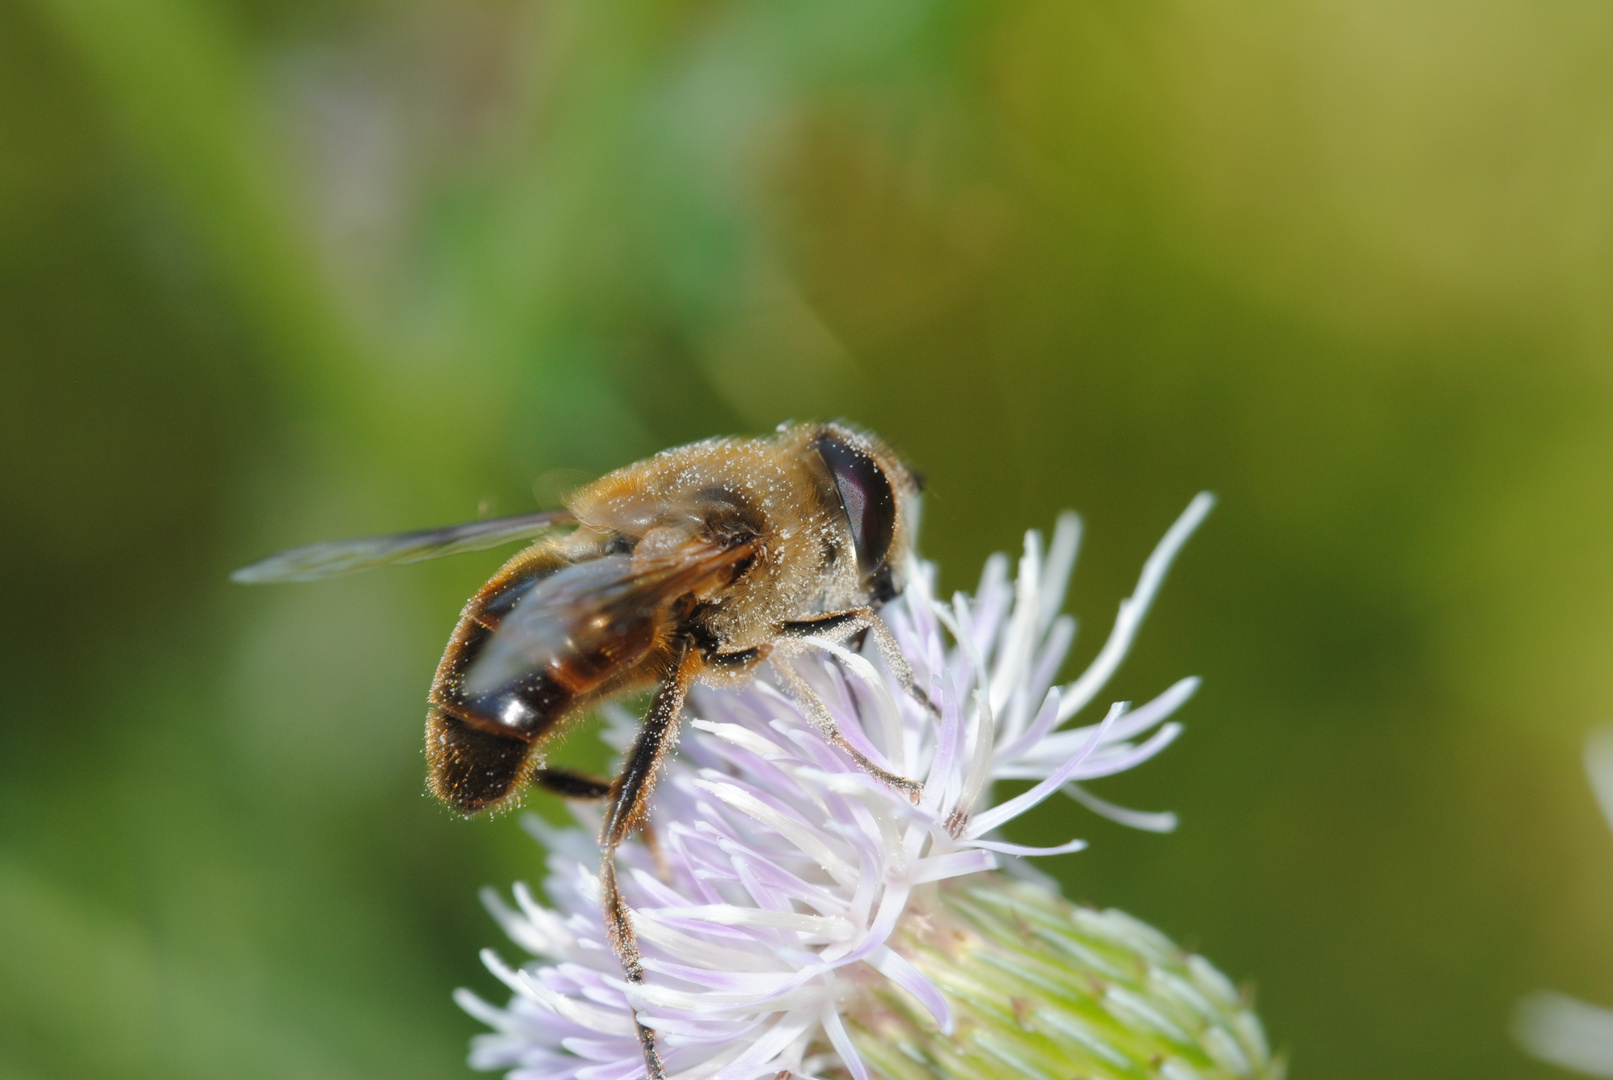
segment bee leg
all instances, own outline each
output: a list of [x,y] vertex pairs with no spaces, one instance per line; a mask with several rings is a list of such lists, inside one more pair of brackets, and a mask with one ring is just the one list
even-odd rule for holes
[[766,644],[728,653],[712,652],[705,656],[710,672],[714,673],[740,675],[747,674],[768,657],[772,647]]
[[[652,702],[638,737],[628,753],[621,775],[614,782],[600,840],[602,903],[607,934],[630,983],[643,981],[643,968],[627,906],[621,896],[616,877],[615,852],[628,835],[644,824],[651,791],[666,755],[676,741],[678,723],[687,692],[701,664],[701,656],[686,640],[679,644],[672,671]],[[635,1020],[649,1080],[666,1080],[655,1042],[653,1031]]]
[[782,636],[793,637],[826,636],[833,638],[848,637],[859,631],[866,631],[872,634],[886,664],[906,693],[934,717],[940,718],[940,711],[917,681],[891,630],[874,609],[865,607],[817,616],[811,619],[787,622],[782,626]]
[[[606,799],[611,793],[613,785],[610,781],[563,769],[544,768],[534,771],[531,781],[534,785],[562,798],[578,801],[598,801]],[[659,877],[664,881],[670,879],[670,868],[659,845],[650,821],[646,818],[639,827],[639,834],[655,861]]]
[[541,768],[534,772],[531,782],[536,786],[562,798],[583,801],[603,800],[610,795],[612,786],[610,781],[563,769]]
[[[534,785],[559,797],[576,801],[600,801],[609,797],[613,788],[610,781],[563,769],[546,769],[535,770],[531,780]],[[656,838],[652,825],[647,818],[639,826],[638,832],[656,863],[658,875],[662,880],[669,880],[670,868]]]
[[941,711],[917,681],[913,671],[901,650],[892,632],[882,618],[871,609],[863,609],[868,620],[868,627],[886,664],[908,695],[935,719],[941,718]]
[[800,674],[789,663],[777,663],[773,666],[779,671],[797,700],[805,707],[809,717],[827,741],[847,753],[866,772],[906,793],[912,802],[917,803],[922,795],[923,787],[921,783],[892,773],[876,765],[842,735],[828,707]]

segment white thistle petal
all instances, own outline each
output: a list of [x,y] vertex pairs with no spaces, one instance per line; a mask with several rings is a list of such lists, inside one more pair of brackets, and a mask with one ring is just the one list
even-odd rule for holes
[[1086,840],[1074,839],[1063,844],[1050,847],[1037,847],[979,839],[967,841],[971,846],[993,852],[1022,857],[1041,857],[1078,852],[1088,847]]
[[1610,826],[1613,827],[1613,729],[1602,729],[1594,732],[1586,744],[1585,767],[1599,806]]
[[[933,599],[934,568],[917,561],[908,568],[905,593],[881,612],[902,653],[941,714],[937,721],[908,697],[877,652],[825,640],[787,659],[820,696],[849,744],[869,758],[925,785],[917,805],[824,741],[812,716],[790,695],[760,678],[737,692],[698,688],[689,696],[685,737],[658,787],[651,815],[659,826],[661,864],[636,840],[621,848],[622,884],[647,975],[628,984],[608,943],[599,909],[598,808],[578,810],[583,829],[559,829],[531,819],[527,827],[549,850],[548,908],[517,885],[514,906],[491,896],[486,905],[510,938],[541,961],[516,969],[488,951],[483,962],[515,995],[503,1010],[464,990],[455,995],[462,1008],[493,1030],[475,1041],[471,1064],[530,1080],[629,1080],[644,1072],[634,1018],[654,1030],[669,1080],[746,1080],[843,1068],[855,1078],[869,1077],[847,1031],[868,982],[902,988],[940,1030],[953,1023],[945,995],[894,945],[917,896],[1022,857],[1080,851],[1081,839],[1042,849],[1008,842],[996,830],[1060,790],[1110,819],[1158,831],[1174,826],[1174,816],[1115,808],[1076,784],[1141,764],[1181,731],[1168,717],[1195,692],[1197,679],[1183,679],[1135,711],[1116,704],[1100,723],[1059,730],[1097,694],[1121,662],[1174,557],[1213,502],[1201,494],[1151,554],[1098,657],[1073,684],[1052,684],[1074,636],[1074,621],[1059,613],[1081,539],[1079,518],[1062,515],[1044,552],[1040,536],[1029,533],[1013,580],[1006,557],[988,559],[975,597],[959,594],[944,607]],[[1171,1025],[1145,1001],[1119,997],[1107,1003],[1117,1013]],[[1032,788],[993,807],[988,800],[995,780],[1034,779]],[[630,718],[613,706],[607,741],[622,746],[631,738]],[[1242,1043],[1221,1050],[1236,1063]]]
[[1178,824],[1177,815],[1172,812],[1155,812],[1137,811],[1122,807],[1097,797],[1072,781],[1061,786],[1061,792],[1101,816],[1135,829],[1162,833],[1174,831]]
[[1514,1026],[1517,1039],[1534,1055],[1548,1062],[1592,1076],[1613,1078],[1613,1011],[1554,992],[1538,992],[1520,1003]]
[[[1513,1018],[1513,1035],[1526,1051],[1543,1060],[1593,1077],[1613,1077],[1613,1011],[1552,991],[1537,991],[1519,1002]],[[1593,732],[1587,741],[1584,764],[1595,796],[1606,820],[1613,827],[1613,728],[1603,728]]]
[[1214,506],[1214,496],[1202,491],[1171,527],[1147,561],[1132,596],[1123,601],[1109,638],[1089,667],[1067,690],[1061,709],[1061,721],[1068,718],[1086,706],[1102,689],[1124,658],[1171,564],[1184,544]]

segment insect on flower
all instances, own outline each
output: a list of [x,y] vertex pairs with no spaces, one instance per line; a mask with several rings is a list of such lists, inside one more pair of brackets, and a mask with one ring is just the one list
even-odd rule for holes
[[[581,829],[559,829],[530,814],[526,823],[549,853],[542,893],[516,884],[513,904],[484,892],[494,916],[529,960],[515,965],[486,949],[484,964],[512,993],[502,1007],[462,988],[456,1000],[492,1030],[473,1040],[472,1067],[509,1072],[506,1080],[631,1080],[644,1074],[637,1025],[654,1029],[667,1075],[684,1080],[756,1080],[848,1076],[853,1080],[966,1080],[1020,1076],[1194,1080],[1279,1080],[1283,1070],[1246,998],[1202,957],[1187,955],[1135,918],[1071,904],[1020,858],[1079,851],[1080,838],[1043,849],[1012,843],[1000,830],[1060,793],[1124,825],[1164,832],[1176,817],[1113,806],[1085,785],[1146,763],[1184,730],[1173,718],[1200,683],[1185,677],[1136,707],[1122,701],[1082,720],[1124,660],[1176,556],[1214,501],[1199,494],[1160,541],[1088,667],[1068,683],[1057,680],[1077,630],[1062,604],[1080,544],[1076,516],[1062,515],[1049,543],[1029,533],[1015,574],[1005,556],[992,556],[974,594],[937,599],[935,567],[914,559],[901,595],[880,611],[943,717],[938,721],[906,697],[872,644],[832,644],[792,662],[839,718],[843,733],[889,767],[924,782],[917,805],[825,745],[806,706],[760,678],[734,690],[698,687],[690,694],[688,732],[657,787],[658,851],[632,839],[617,853],[647,976],[637,984],[622,979],[600,915],[596,807],[575,806]],[[634,718],[608,704],[606,741],[627,746]],[[998,780],[1033,781],[1028,790],[1001,792]]]
[[[876,607],[900,595],[909,550],[916,477],[879,440],[841,424],[785,425],[768,439],[716,439],[676,448],[607,475],[570,496],[565,510],[387,537],[322,544],[288,551],[236,572],[239,582],[302,581],[535,538],[467,603],[431,685],[427,751],[432,792],[466,815],[509,803],[529,782],[566,797],[606,802],[601,839],[602,905],[609,938],[630,982],[643,981],[638,944],[616,881],[615,852],[630,834],[646,826],[650,793],[677,732],[686,696],[693,685],[732,686],[748,682],[760,664],[867,632],[906,693],[935,714]],[[613,782],[546,766],[544,751],[573,720],[620,693],[655,687],[652,702]],[[774,666],[824,737],[868,773],[917,801],[922,785],[879,767],[843,736],[830,710],[792,666]],[[652,1032],[637,1026],[649,1076],[664,1075]]]

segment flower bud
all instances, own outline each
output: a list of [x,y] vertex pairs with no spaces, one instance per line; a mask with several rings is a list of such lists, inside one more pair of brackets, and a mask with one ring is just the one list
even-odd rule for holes
[[1074,905],[1041,883],[986,873],[943,883],[917,902],[891,945],[945,995],[954,1021],[951,1033],[941,1033],[922,1005],[886,979],[867,979],[843,1012],[850,1037],[872,1072],[889,1080],[995,1080],[1007,1076],[1039,1080],[1118,1080],[1150,1076],[1178,1080],[1276,1080],[1284,1075],[1284,1063],[1270,1054],[1261,1024],[1246,998],[1203,957],[1183,951],[1158,931],[1124,913]]

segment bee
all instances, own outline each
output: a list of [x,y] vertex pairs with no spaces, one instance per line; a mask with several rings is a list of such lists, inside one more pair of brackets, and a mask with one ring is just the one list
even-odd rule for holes
[[[751,680],[759,666],[815,647],[814,642],[868,634],[907,693],[934,714],[877,608],[900,594],[911,548],[918,479],[887,446],[868,434],[842,424],[792,424],[763,439],[718,438],[670,449],[599,479],[566,498],[564,510],[386,537],[322,544],[285,552],[234,573],[239,582],[304,581],[387,564],[401,564],[523,539],[536,541],[507,562],[465,606],[432,682],[425,733],[430,790],[464,815],[507,806],[530,784],[565,797],[603,801],[601,881],[606,929],[629,981],[643,980],[639,952],[616,881],[615,852],[630,834],[648,828],[648,805],[659,770],[675,740],[686,696],[693,685],[733,686]],[[608,698],[643,689],[654,691],[637,737],[611,782],[546,765],[545,752],[572,723]],[[882,769],[843,738],[830,712],[790,663],[772,666],[825,738],[868,772],[918,800],[920,784]],[[650,1029],[638,1025],[649,1078],[664,1076]]]

